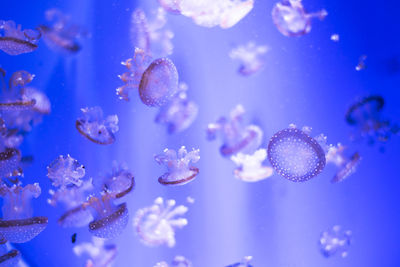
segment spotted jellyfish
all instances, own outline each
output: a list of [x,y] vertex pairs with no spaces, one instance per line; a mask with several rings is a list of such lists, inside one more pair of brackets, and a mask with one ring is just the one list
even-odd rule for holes
[[155,121],[158,123],[167,125],[167,130],[169,134],[172,134],[184,131],[186,129],[191,125],[196,118],[198,114],[198,106],[195,102],[188,99],[186,92],[188,88],[187,84],[180,82],[178,91],[172,99],[165,105],[161,107],[157,115]]
[[146,207],[138,210],[134,218],[133,225],[136,232],[140,239],[145,245],[152,246],[167,245],[168,247],[172,247],[176,244],[175,235],[175,229],[184,227],[188,223],[187,219],[177,216],[183,216],[188,211],[187,207],[182,205],[175,207],[175,200],[167,200],[165,203],[163,198],[158,197],[152,206]]
[[341,226],[335,225],[330,229],[326,231],[322,232],[319,241],[319,247],[322,254],[326,257],[330,257],[337,254],[344,258],[348,255],[348,250],[351,244],[352,232],[348,230],[343,230]]
[[159,262],[153,267],[191,267],[193,266],[191,262],[187,259],[185,257],[181,256],[177,255],[179,256],[175,256],[170,266],[166,261]]
[[111,115],[104,118],[103,115],[103,111],[100,107],[96,106],[91,108],[81,108],[82,116],[76,120],[76,128],[80,134],[96,144],[107,145],[111,144],[115,142],[115,138],[114,134],[119,130],[118,123],[118,115]]
[[250,265],[250,261],[252,260],[252,256],[246,256],[246,258],[245,256],[241,262],[238,262],[227,266],[225,267],[252,267],[252,265]]
[[270,49],[266,46],[258,46],[253,42],[249,42],[245,45],[238,46],[231,50],[230,55],[229,53],[230,58],[236,60],[240,61],[240,66],[238,72],[242,75],[247,76],[255,73],[261,69],[264,65],[264,56],[266,52]]
[[231,156],[231,160],[239,167],[234,170],[235,177],[243,181],[250,182],[256,182],[272,176],[273,172],[273,168],[267,166],[263,166],[262,163],[266,158],[267,154],[265,149],[259,149],[251,155],[247,154],[239,153],[235,155]]
[[324,168],[326,164],[325,152],[317,140],[309,136],[312,128],[304,126],[302,130],[298,129],[292,123],[288,128],[280,131],[273,135],[269,141],[267,154],[270,162],[275,171],[286,179],[296,182],[304,182],[318,175]]
[[38,48],[37,43],[41,36],[40,32],[36,30],[28,29],[22,30],[21,25],[17,25],[14,21],[10,20],[8,21],[0,20],[0,50],[10,55],[19,55],[25,53],[29,53],[34,51]]
[[301,36],[307,34],[311,31],[311,19],[315,17],[322,20],[328,15],[327,11],[323,9],[320,11],[312,13],[307,13],[302,4],[302,0],[283,0],[275,4],[272,11],[272,16],[273,22],[277,28],[283,35],[291,37],[292,36]]
[[207,131],[207,136],[208,140],[215,140],[219,133],[224,144],[220,147],[220,151],[223,156],[230,156],[240,152],[245,154],[249,154],[254,153],[261,143],[263,134],[262,130],[256,125],[251,125],[245,126],[243,120],[243,115],[245,111],[242,105],[237,105],[230,113],[229,118],[223,117],[219,118],[215,123],[208,124]]
[[113,266],[117,253],[117,248],[115,244],[107,244],[104,239],[96,237],[92,237],[92,242],[86,242],[78,244],[73,247],[73,251],[75,255],[80,256],[84,254],[88,254],[89,258],[86,262],[85,267],[109,267]]
[[135,180],[133,174],[130,172],[125,164],[119,164],[114,160],[111,173],[107,174],[103,182],[103,191],[107,193],[115,196],[115,198],[120,198],[132,191],[135,185]]

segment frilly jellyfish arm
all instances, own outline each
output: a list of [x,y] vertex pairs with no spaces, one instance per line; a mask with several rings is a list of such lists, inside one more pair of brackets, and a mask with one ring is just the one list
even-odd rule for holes
[[113,163],[113,169],[111,173],[107,175],[104,182],[103,187],[104,192],[114,195],[116,198],[120,198],[132,191],[135,185],[135,181],[134,176],[128,169],[124,164],[119,165],[115,160]]
[[267,158],[267,154],[265,149],[258,149],[255,153],[251,155],[239,153],[231,157],[231,159],[235,164],[239,166],[234,172],[234,173],[237,178],[247,182],[254,182],[270,177],[273,173],[272,167],[262,166],[262,162]]
[[87,262],[86,267],[111,267],[113,262],[115,259],[117,252],[117,247],[112,244],[107,244],[102,238],[92,237],[92,243],[86,242],[79,244],[75,245],[73,248],[75,255],[80,256],[85,253],[89,255],[90,259]]
[[77,186],[81,186],[82,182],[81,178],[85,175],[85,170],[84,166],[80,164],[77,160],[69,156],[71,155],[64,156],[61,155],[47,167],[48,172],[47,176],[53,181],[53,186],[60,187],[64,187],[73,184]]

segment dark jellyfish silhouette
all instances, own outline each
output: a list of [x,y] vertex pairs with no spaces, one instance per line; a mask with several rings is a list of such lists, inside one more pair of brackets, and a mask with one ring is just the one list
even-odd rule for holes
[[20,25],[16,25],[14,21],[9,20],[9,21],[0,20],[0,50],[10,55],[19,55],[24,53],[28,53],[32,52],[38,48],[37,43],[41,36],[40,32],[35,30],[28,29],[22,30]]

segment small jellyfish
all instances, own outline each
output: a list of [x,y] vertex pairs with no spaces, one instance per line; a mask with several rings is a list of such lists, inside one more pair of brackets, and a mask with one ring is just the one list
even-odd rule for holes
[[189,127],[193,122],[196,118],[198,113],[198,105],[193,101],[187,99],[187,93],[186,95],[187,85],[184,83],[180,83],[178,91],[172,99],[165,105],[161,107],[159,112],[156,117],[155,121],[158,123],[164,124],[167,126],[167,130],[169,134],[177,133],[183,131]]
[[24,53],[28,53],[32,52],[38,48],[37,43],[41,36],[40,32],[35,30],[29,29],[22,30],[20,25],[16,25],[14,21],[9,20],[9,21],[0,20],[0,50],[10,55],[19,55]]
[[221,146],[220,151],[223,156],[230,156],[240,152],[246,154],[250,154],[255,152],[260,145],[262,140],[263,132],[259,127],[255,125],[251,125],[245,126],[243,122],[243,115],[245,111],[242,105],[237,105],[230,113],[230,118],[222,117],[218,119],[216,123],[209,123],[207,130],[207,136],[208,140],[215,140],[219,132],[223,141],[223,145]]
[[81,37],[85,37],[89,35],[78,26],[70,22],[70,17],[62,13],[60,10],[54,8],[46,11],[45,14],[46,20],[52,25],[40,25],[39,28],[43,36],[43,38],[48,47],[49,47],[53,50],[66,54],[74,54],[78,52],[81,48],[80,44],[76,40]]
[[307,13],[304,8],[302,4],[301,0],[283,0],[280,2],[276,3],[272,11],[272,16],[273,22],[277,28],[283,35],[288,36],[301,36],[306,34],[310,32],[311,28],[311,19],[315,17],[319,18],[320,20],[324,19],[328,15],[327,11],[323,9],[320,11],[312,13]]
[[58,187],[64,187],[72,184],[76,186],[81,186],[82,182],[81,178],[85,175],[85,170],[84,166],[80,164],[77,160],[73,158],[69,154],[66,156],[61,155],[55,160],[47,167],[48,174],[47,175],[53,182],[53,186]]
[[293,124],[287,129],[282,130],[273,135],[268,144],[268,158],[272,166],[278,174],[289,180],[296,182],[304,182],[316,176],[324,169],[326,162],[324,150],[316,140],[308,135],[310,130],[308,127],[304,127],[303,130],[297,129]]
[[163,198],[158,197],[152,206],[143,208],[137,211],[134,218],[133,224],[137,234],[142,242],[146,245],[151,246],[157,246],[165,244],[169,247],[173,247],[176,243],[175,238],[175,229],[184,227],[188,223],[186,218],[175,218],[183,215],[188,211],[187,207],[182,205],[175,207],[175,200],[167,200],[165,204]]
[[117,248],[115,244],[108,244],[103,238],[92,237],[92,243],[87,242],[81,243],[74,246],[73,249],[75,255],[80,256],[85,253],[89,255],[89,259],[86,262],[85,267],[112,267],[117,254]]
[[106,145],[114,143],[115,139],[114,133],[115,133],[119,130],[118,123],[118,115],[113,115],[107,116],[104,120],[103,115],[103,110],[97,106],[92,108],[81,108],[82,116],[76,120],[76,127],[79,133],[91,141],[97,144]]
[[339,42],[340,38],[339,34],[332,34],[330,38],[331,40],[335,42]]
[[9,267],[18,266],[18,264],[21,258],[21,254],[18,250],[14,249],[9,250],[9,245],[5,243],[7,242],[5,239],[3,243],[3,240],[0,244],[0,266],[3,267]]
[[153,61],[144,72],[141,78],[139,86],[139,94],[140,98],[145,105],[152,107],[160,107],[164,105],[170,101],[173,96],[177,93],[178,89],[178,83],[179,79],[177,70],[174,64],[170,59],[166,58],[160,58]]
[[252,260],[252,256],[246,256],[246,258],[245,256],[241,262],[238,262],[227,266],[225,267],[251,267],[253,266],[248,263]]
[[163,262],[159,262],[153,267],[191,267],[193,266],[191,262],[183,256],[181,256],[177,255],[179,256],[175,256],[171,264],[172,265],[168,265],[168,263],[164,261]]
[[184,145],[178,150],[178,154],[175,150],[169,149],[165,149],[162,154],[157,155],[154,157],[157,163],[163,164],[168,168],[167,172],[158,178],[159,183],[166,185],[183,185],[190,182],[197,176],[199,172],[198,168],[190,165],[191,162],[196,163],[200,158],[199,152],[200,153],[199,149],[188,152]]
[[102,238],[113,238],[121,234],[125,228],[128,222],[129,216],[127,207],[126,202],[118,205],[114,204],[115,195],[106,193],[102,193],[100,197],[91,196],[89,200],[82,205],[85,210],[89,210],[92,214],[94,220],[89,223],[89,231],[95,236]]
[[338,254],[343,258],[348,255],[348,250],[350,246],[351,242],[352,232],[348,230],[344,231],[341,226],[335,225],[330,229],[326,231],[322,232],[319,241],[319,247],[323,256],[328,257]]
[[235,177],[243,181],[250,182],[256,182],[272,176],[273,172],[273,168],[267,166],[263,166],[262,163],[266,158],[267,154],[265,149],[259,149],[251,155],[241,153],[231,156],[231,160],[237,165],[239,166],[234,172]]
[[106,176],[103,185],[103,191],[107,193],[115,196],[115,198],[120,198],[132,191],[135,185],[135,180],[133,175],[124,164],[119,165],[114,160],[113,165],[112,172]]
[[337,166],[338,170],[337,172],[331,181],[333,183],[341,182],[355,172],[360,162],[361,158],[358,152],[353,153],[350,157],[344,156],[345,147],[339,143],[335,146],[331,145],[328,150],[326,154],[326,164],[331,163]]
[[240,67],[238,72],[243,75],[246,76],[253,74],[260,70],[264,65],[264,57],[265,53],[269,51],[269,47],[265,46],[258,46],[253,42],[249,42],[245,45],[241,45],[231,50],[229,55],[231,59],[238,60],[240,61]]
[[365,60],[366,62],[367,56],[365,55],[361,55],[359,58],[357,66],[355,68],[356,71],[360,71],[365,69],[366,67]]
[[10,187],[4,184],[0,185],[0,197],[3,198],[3,204],[2,209],[3,217],[0,221],[0,236],[1,236],[8,241],[14,243],[24,243],[29,241],[38,235],[47,227],[48,221],[48,217],[33,217],[32,214],[33,213],[30,202],[32,198],[37,198],[41,192],[38,182],[34,184],[29,184],[24,187],[15,184]]

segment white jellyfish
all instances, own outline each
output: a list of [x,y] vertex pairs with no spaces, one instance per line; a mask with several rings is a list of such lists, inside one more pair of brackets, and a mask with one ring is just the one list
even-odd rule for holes
[[348,230],[343,230],[341,226],[335,225],[330,229],[326,231],[322,232],[319,241],[319,246],[322,254],[326,257],[330,257],[337,254],[344,258],[348,255],[348,250],[351,243],[352,232]]
[[239,167],[234,170],[235,177],[241,180],[248,182],[256,182],[272,176],[273,172],[273,168],[268,166],[263,166],[262,163],[267,158],[267,154],[265,149],[259,149],[251,155],[247,154],[239,153],[235,155],[231,156],[231,160]]
[[238,46],[231,50],[230,55],[229,53],[230,58],[236,60],[240,61],[240,66],[238,72],[245,76],[253,74],[260,70],[264,65],[264,56],[268,51],[270,47],[264,46],[258,46],[253,42],[249,42],[245,45]]

